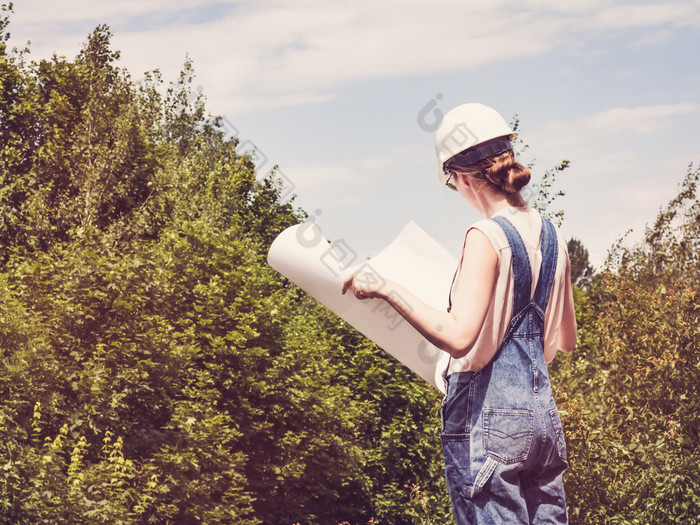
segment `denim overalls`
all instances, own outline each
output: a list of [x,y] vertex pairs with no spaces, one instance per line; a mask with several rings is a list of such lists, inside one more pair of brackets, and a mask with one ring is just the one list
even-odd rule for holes
[[442,423],[442,442],[448,486],[457,525],[476,524],[567,523],[566,507],[562,476],[567,467],[565,443],[561,424],[552,394],[543,350],[544,316],[555,273],[558,249],[557,236],[553,225],[543,217],[541,243],[542,263],[534,298],[530,299],[532,274],[528,255],[521,237],[515,227],[505,217],[493,217],[505,233],[511,248],[514,280],[513,314],[504,339],[491,361],[479,372],[457,372],[445,377],[446,393],[441,409]]

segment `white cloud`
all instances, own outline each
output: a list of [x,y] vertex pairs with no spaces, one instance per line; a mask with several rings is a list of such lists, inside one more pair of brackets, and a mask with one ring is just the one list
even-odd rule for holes
[[680,103],[673,105],[662,105],[628,108],[615,108],[596,113],[583,119],[583,126],[591,133],[595,133],[599,135],[628,134],[647,134],[655,131],[670,124],[670,117],[695,112],[698,108],[697,104],[689,103]]
[[[193,59],[199,78],[213,98],[228,96],[231,103],[243,100],[232,112],[258,107],[269,98],[273,104],[304,103],[327,98],[333,87],[346,80],[421,74],[439,71],[458,70],[496,61],[539,54],[555,46],[565,21],[534,12],[515,12],[500,2],[444,2],[439,9],[423,2],[388,1],[382,3],[366,0],[340,4],[310,0],[306,2],[250,2],[239,4],[228,14],[219,19],[200,24],[189,24],[174,17],[169,24],[152,24],[147,30],[117,31],[114,40],[114,47],[121,49],[125,66],[136,75],[155,67],[161,68],[167,78],[174,78],[188,52]],[[56,4],[39,7],[36,0],[26,0],[17,6],[12,24],[22,38],[33,39],[33,55],[74,54],[87,33],[99,22],[114,26],[154,15],[158,9],[171,14],[182,4],[169,4],[160,0],[119,3],[73,1],[67,6]],[[201,0],[186,7],[207,9],[207,1]]]
[[[144,70],[151,64],[159,64],[169,72],[178,67],[187,50],[194,59],[197,71],[207,87],[216,86],[225,92],[215,93],[216,97],[229,95],[232,102],[242,98],[271,98],[277,105],[285,101],[326,99],[330,90],[342,81],[461,69],[505,59],[541,53],[552,45],[557,26],[556,21],[529,15],[501,18],[477,10],[457,9],[440,13],[444,20],[435,20],[435,9],[421,3],[411,8],[411,17],[396,16],[401,10],[392,3],[360,8],[318,6],[303,8],[283,6],[271,11],[245,10],[206,26],[167,27],[141,34],[133,33],[117,35],[116,43],[124,52],[124,56],[141,63],[137,70]],[[259,106],[262,100],[248,100],[233,111]],[[465,20],[471,29],[465,32]],[[169,63],[163,64],[164,57],[168,57]]]
[[591,253],[593,264],[602,265],[607,248],[627,229],[634,229],[632,240],[638,239],[646,222],[653,220],[656,211],[673,197],[676,183],[680,181],[689,161],[697,160],[689,150],[674,148],[674,136],[680,138],[693,114],[700,109],[697,104],[679,103],[677,104],[612,108],[589,115],[580,116],[568,121],[550,121],[529,133],[525,139],[538,154],[537,164],[538,172],[552,165],[563,157],[571,159],[571,167],[558,178],[557,187],[567,190],[562,206],[566,209],[565,231],[567,235],[574,235],[582,240]]
[[12,20],[19,23],[36,27],[59,26],[74,22],[89,21],[121,23],[130,19],[147,15],[158,15],[162,18],[168,14],[207,6],[216,3],[211,0],[121,0],[117,2],[93,0],[64,0],[60,2],[47,2],[43,0],[23,0],[14,4],[15,14]]
[[335,159],[331,162],[327,161],[310,162],[306,159],[298,161],[290,161],[284,173],[297,185],[308,188],[315,187],[340,187],[346,184],[355,186],[369,185],[376,186],[387,181],[389,174],[395,174],[407,171],[409,167],[425,160],[423,151],[413,146],[396,146],[379,155],[369,156],[353,156]]
[[[582,46],[581,53],[591,52],[585,44],[599,30],[691,24],[700,18],[698,6],[685,3],[657,4],[612,4],[599,0],[564,1],[528,0],[517,6],[504,0],[490,2],[449,0],[436,5],[414,0],[357,0],[345,3],[330,3],[319,0],[230,2],[230,7],[213,0],[148,0],[115,2],[82,0],[48,3],[42,0],[24,0],[16,5],[10,31],[18,30],[21,39],[32,39],[36,55],[74,54],[87,33],[100,22],[119,27],[113,45],[123,51],[124,64],[134,75],[159,66],[167,79],[175,77],[187,53],[193,58],[198,76],[209,97],[220,102],[229,114],[265,107],[327,101],[336,86],[348,80],[403,76],[470,69],[483,64],[543,54],[557,48]],[[630,45],[655,45],[671,36],[665,27],[637,40]]]
[[603,9],[610,3],[606,0],[524,0],[524,4],[528,9],[539,10],[552,11],[570,14],[581,14],[597,10]]
[[314,187],[324,187],[351,184],[355,187],[360,183],[365,183],[372,177],[380,173],[390,165],[390,158],[384,157],[382,158],[356,159],[340,159],[332,163],[312,164],[305,162],[301,165],[291,165],[285,169],[285,173],[296,186],[302,187],[309,191]]
[[672,39],[674,33],[669,30],[663,29],[661,30],[655,31],[643,34],[642,36],[630,42],[628,45],[631,49],[637,49],[645,47],[651,47],[660,45],[665,43]]
[[577,156],[588,159],[594,151],[605,150],[611,139],[619,138],[623,140],[630,136],[648,134],[671,125],[674,117],[698,111],[698,105],[693,103],[678,103],[678,104],[635,107],[630,108],[624,107],[613,108],[576,118],[572,121],[551,120],[546,123],[539,129],[528,132],[526,140],[532,145],[535,151],[558,151],[570,158]]
[[556,72],[556,75],[562,77],[567,77],[572,75],[575,73],[575,69],[572,67],[567,67],[569,66],[562,68]]
[[601,27],[608,28],[649,27],[670,23],[678,25],[696,25],[698,21],[698,7],[687,3],[669,3],[647,4],[632,3],[606,7],[598,12],[594,18],[594,22]]

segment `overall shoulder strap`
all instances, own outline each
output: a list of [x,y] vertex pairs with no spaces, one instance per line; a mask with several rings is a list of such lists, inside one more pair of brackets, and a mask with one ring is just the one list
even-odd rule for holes
[[542,217],[542,231],[540,244],[540,248],[542,255],[542,262],[537,285],[534,296],[534,300],[544,313],[546,310],[556,270],[558,255],[558,241],[556,231],[553,224],[548,220]]
[[515,315],[528,305],[530,301],[530,295],[532,284],[532,272],[528,255],[522,238],[517,230],[507,218],[501,216],[497,216],[492,218],[502,229],[506,236],[511,249],[512,257],[512,265],[514,280],[513,315]]

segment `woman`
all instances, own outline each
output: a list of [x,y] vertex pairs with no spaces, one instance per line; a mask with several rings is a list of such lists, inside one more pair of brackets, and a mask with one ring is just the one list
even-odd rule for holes
[[564,239],[555,227],[527,205],[519,192],[530,180],[530,170],[515,161],[511,141],[516,135],[496,111],[480,104],[464,104],[446,114],[435,137],[440,181],[463,196],[485,219],[474,223],[467,232],[461,258],[449,296],[451,304],[446,312],[433,309],[395,283],[384,283],[381,289],[371,288],[373,280],[351,275],[344,283],[342,293],[350,289],[358,299],[379,298],[386,301],[427,339],[452,357],[444,373],[446,393],[441,409],[443,450],[448,487],[457,524],[567,523],[562,476],[567,467],[565,444],[560,419],[553,399],[546,364],[552,360],[557,349],[568,352],[576,345],[576,327],[568,256]]

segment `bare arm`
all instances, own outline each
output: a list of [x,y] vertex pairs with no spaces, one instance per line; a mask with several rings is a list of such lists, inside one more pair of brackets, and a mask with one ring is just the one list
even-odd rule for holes
[[572,286],[571,283],[571,272],[569,259],[567,255],[567,262],[565,280],[565,296],[561,323],[558,336],[557,349],[567,353],[571,351],[575,346],[577,342],[577,324],[576,320]]
[[342,294],[350,288],[358,299],[379,298],[386,301],[430,342],[455,358],[460,358],[467,354],[475,343],[486,315],[497,277],[497,267],[498,257],[493,247],[484,234],[476,229],[472,229],[467,233],[459,273],[459,284],[452,298],[452,307],[449,313],[432,308],[400,285],[393,283],[389,283],[380,289],[374,289],[367,283],[371,280],[358,278],[357,274],[349,276],[343,284]]

